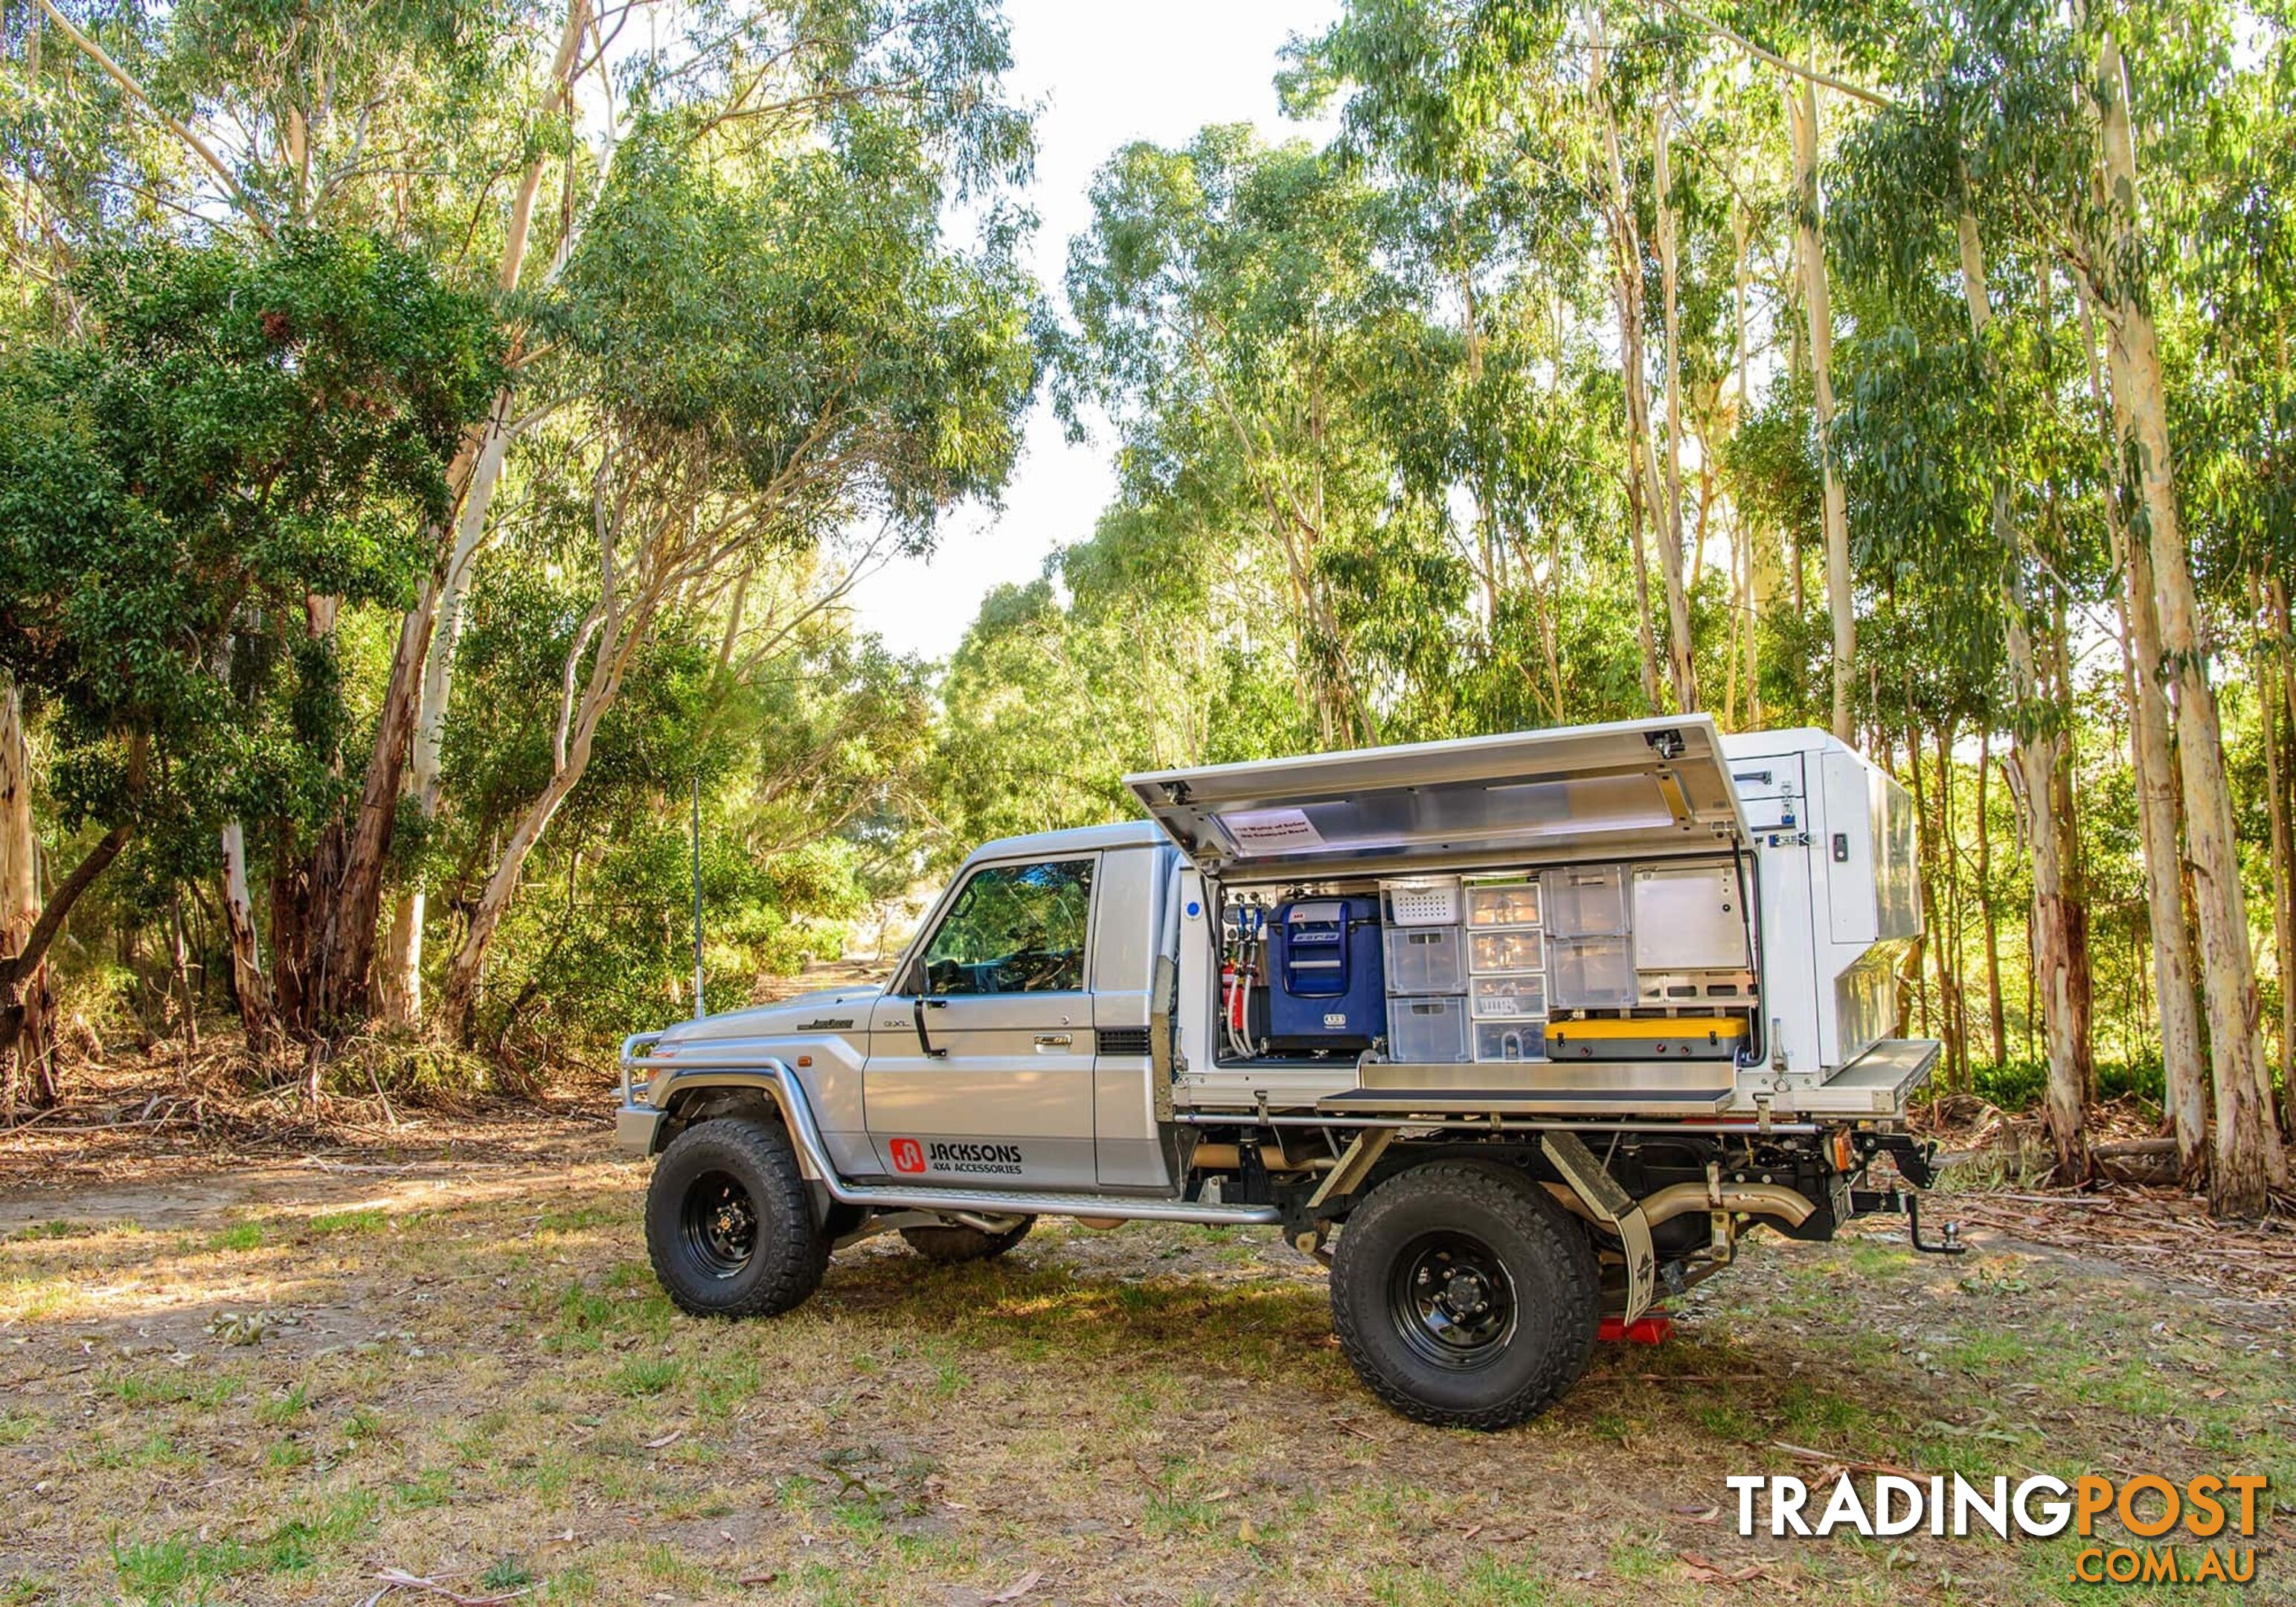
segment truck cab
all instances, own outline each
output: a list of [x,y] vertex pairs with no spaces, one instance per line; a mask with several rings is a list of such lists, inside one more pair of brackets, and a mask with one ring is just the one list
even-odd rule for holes
[[1909,799],[1882,772],[1823,732],[1724,735],[1694,716],[1136,775],[1126,781],[1147,819],[989,842],[969,856],[880,988],[840,990],[686,1022],[626,1044],[621,1142],[659,1160],[646,1213],[649,1246],[667,1288],[689,1310],[734,1315],[783,1309],[809,1292],[835,1246],[888,1231],[943,1260],[1003,1253],[1046,1214],[1105,1226],[1139,1219],[1270,1224],[1332,1267],[1334,1325],[1365,1381],[1398,1409],[1430,1421],[1491,1428],[1541,1410],[1575,1379],[1603,1316],[1628,1322],[1728,1262],[1753,1227],[1820,1238],[1861,1210],[1912,1209],[1930,1158],[1904,1125],[1939,1045],[1892,1037],[1898,965],[1921,927]]

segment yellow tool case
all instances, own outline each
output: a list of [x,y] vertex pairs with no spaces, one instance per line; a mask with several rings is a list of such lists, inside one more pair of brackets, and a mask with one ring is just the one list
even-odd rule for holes
[[1746,1035],[1744,1021],[1720,1016],[1550,1021],[1546,1032],[1546,1054],[1551,1061],[1587,1060],[1642,1061],[1655,1060],[1732,1060]]

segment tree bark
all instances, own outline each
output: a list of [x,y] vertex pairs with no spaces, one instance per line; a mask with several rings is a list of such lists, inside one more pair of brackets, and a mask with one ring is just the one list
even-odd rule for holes
[[[2282,1002],[2280,1070],[2284,1087],[2296,1089],[2296,893],[2291,864],[2296,863],[2296,841],[2292,841],[2288,791],[2290,781],[2280,730],[2286,631],[2275,618],[2261,580],[2251,575],[2251,614],[2259,625],[2256,644],[2260,732],[2265,758],[2275,956]],[[2272,640],[2261,639],[2268,628]]]
[[[2002,577],[2000,589],[2014,705],[2013,750],[2021,777],[2031,857],[2034,944],[2030,957],[2042,1004],[2048,1064],[2046,1121],[2057,1158],[2057,1181],[2070,1185],[2086,1180],[2089,1171],[2085,1117],[2088,1089],[2083,1044],[2087,1020],[2076,988],[2075,926],[2065,889],[2064,834],[2072,825],[2057,808],[2057,781],[2065,743],[2056,705],[2045,693],[2030,632],[2031,611],[2026,578],[2026,545],[2014,520],[2006,466],[1992,464],[1989,518]],[[1981,238],[1965,194],[1966,175],[1960,176],[1965,197],[1957,218],[1961,277],[1971,335],[1997,411],[2000,406],[1997,362],[1988,343],[1991,316]]]
[[1990,718],[1981,736],[1976,794],[1977,862],[1980,908],[1985,940],[1988,1017],[1993,1062],[1997,1068],[2006,1062],[2005,1013],[2001,982],[1998,912],[1993,891],[1989,801],[1990,775],[1992,766]]
[[[2164,1099],[2187,1184],[2203,1183],[2208,1167],[2207,1097],[2200,1019],[2195,999],[2184,865],[2181,859],[2178,783],[2166,693],[2158,672],[2163,661],[2150,551],[2132,538],[2118,485],[2109,482],[2104,494],[2104,518],[2123,586],[2116,601],[2122,625],[2121,647],[2142,851],[2146,873],[2148,923],[2164,1074]],[[2109,398],[2099,365],[2090,296],[2081,288],[2084,353],[2092,396],[2107,449],[2116,457],[2128,429],[2115,397]]]
[[277,1041],[278,1020],[270,983],[262,968],[258,934],[253,916],[242,824],[235,820],[226,824],[219,834],[223,865],[222,899],[226,935],[232,955],[234,988],[248,1046],[254,1053],[265,1053]]
[[1831,374],[1832,332],[1829,287],[1823,250],[1821,201],[1818,184],[1818,111],[1814,86],[1808,78],[1788,77],[1784,88],[1794,162],[1796,249],[1808,324],[1815,412],[1820,458],[1828,602],[1832,627],[1832,732],[1839,741],[1853,742],[1852,693],[1857,628],[1844,488],[1833,461],[1833,430],[1836,410]]
[[2260,1013],[2217,702],[2208,673],[2199,603],[2177,503],[2164,376],[2153,321],[2144,294],[2118,276],[2142,258],[2138,180],[2126,78],[2118,42],[2108,29],[2103,37],[2093,86],[2103,137],[2103,186],[2112,214],[2113,234],[2091,258],[2115,266],[2094,289],[2107,321],[2109,361],[2117,412],[2122,422],[2121,455],[2135,470],[2144,520],[2130,545],[2150,548],[2163,657],[2156,669],[2176,688],[2175,717],[2216,1101],[2216,1127],[2210,1199],[2223,1215],[2259,1218],[2267,1207],[2269,1188],[2287,1177],[2258,1031]]
[[[1664,504],[1652,440],[1643,332],[1644,312],[1640,240],[1628,193],[1616,118],[1605,103],[1602,106],[1604,176],[1609,200],[1605,211],[1610,240],[1614,307],[1620,338],[1620,369],[1627,417],[1629,518],[1642,686],[1650,713],[1663,713],[1659,652],[1652,621],[1644,527],[1645,511],[1654,524]],[[1600,102],[1608,47],[1599,4],[1587,12],[1593,50],[1589,93]]]
[[[0,962],[12,962],[20,955],[40,915],[38,848],[32,811],[32,758],[23,723],[20,691],[11,676],[0,671]],[[36,1103],[51,1103],[56,1093],[51,1060],[54,1004],[44,963],[25,974],[20,988],[22,1014],[16,1041],[0,1068],[5,1105],[13,1106],[20,1086],[29,1082]]]
[[[513,434],[505,414],[511,398],[505,393],[496,398],[476,461],[439,594],[436,622],[427,652],[410,741],[406,787],[425,825],[435,821],[441,807],[443,739],[452,688],[454,661],[493,498]],[[380,967],[382,1015],[393,1026],[412,1027],[422,1014],[421,966],[427,890],[420,876],[411,879],[396,901]]]
[[1667,428],[1665,521],[1660,527],[1661,574],[1669,619],[1668,668],[1677,709],[1687,713],[1699,709],[1688,592],[1695,574],[1686,574],[1680,448],[1683,430],[1679,376],[1679,328],[1677,232],[1667,124],[1669,105],[1662,98],[1654,113],[1657,248],[1661,269]]

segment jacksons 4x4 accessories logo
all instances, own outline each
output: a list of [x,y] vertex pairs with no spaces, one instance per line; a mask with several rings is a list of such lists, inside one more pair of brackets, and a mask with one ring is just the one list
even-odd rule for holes
[[904,1175],[922,1175],[929,1170],[978,1175],[1018,1176],[1022,1170],[1025,1157],[1021,1147],[1012,1144],[928,1141],[898,1136],[889,1141],[888,1152],[894,1170]]
[[[1782,1475],[1736,1475],[1725,1480],[1736,1497],[1738,1534],[1751,1537],[1762,1521],[1773,1537],[1826,1537],[1844,1530],[1867,1538],[1926,1535],[1963,1538],[1989,1531],[1997,1537],[2054,1537],[2070,1530],[2085,1539],[2095,1539],[2097,1520],[2109,1516],[2139,1542],[2162,1540],[2181,1526],[2185,1537],[2206,1542],[2231,1533],[2252,1538],[2259,1523],[2267,1479],[2261,1474],[2199,1475],[2180,1484],[2152,1473],[2118,1480],[2086,1474],[2070,1481],[2038,1474],[2013,1486],[2005,1476],[1975,1485],[1964,1477],[1878,1475],[1864,1488],[1846,1472],[1822,1498],[1802,1479]],[[2253,1548],[2206,1546],[2196,1556],[2177,1552],[2173,1545],[2109,1546],[2097,1543],[2077,1553],[2070,1578],[2077,1583],[2247,1583],[2254,1577]]]

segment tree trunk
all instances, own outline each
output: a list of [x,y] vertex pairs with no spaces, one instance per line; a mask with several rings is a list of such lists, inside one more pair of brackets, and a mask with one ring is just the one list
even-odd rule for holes
[[269,981],[262,970],[257,929],[253,919],[242,824],[233,820],[220,830],[223,866],[222,900],[226,934],[232,955],[234,988],[249,1049],[261,1054],[278,1040],[278,1019]]
[[[1990,523],[2003,578],[2000,586],[2014,705],[2014,757],[2020,771],[2031,857],[2034,944],[2030,957],[2042,1004],[2048,1062],[2046,1121],[2057,1157],[2057,1180],[2066,1185],[2085,1181],[2089,1172],[2085,1118],[2088,1089],[2083,1044],[2087,1016],[2076,994],[2075,921],[2067,903],[2063,835],[2072,825],[2057,809],[2057,783],[2064,741],[2057,707],[2045,693],[2031,636],[2025,543],[2014,520],[2006,466],[1996,463],[1991,474]],[[1972,342],[1997,409],[1997,366],[1988,342],[1991,316],[1980,235],[1965,196],[1957,223],[1962,284]]]
[[[20,692],[11,676],[0,671],[0,963],[20,956],[40,915],[38,849],[32,812],[32,759],[23,724]],[[52,1103],[56,1093],[52,1061],[54,1003],[44,963],[32,968],[20,985],[22,1013],[15,1045],[0,1060],[0,1106],[13,1108],[21,1087],[29,1084],[36,1103]]]
[[1680,449],[1683,430],[1679,374],[1679,330],[1677,225],[1669,161],[1667,102],[1661,99],[1654,113],[1657,248],[1661,269],[1667,428],[1665,518],[1660,526],[1661,573],[1669,619],[1668,668],[1677,710],[1686,713],[1699,709],[1688,592],[1695,575],[1686,575]]
[[473,909],[463,941],[453,960],[439,1006],[439,1029],[451,1043],[466,1040],[480,977],[493,937],[514,897],[525,860],[542,838],[556,811],[581,778],[590,756],[593,728],[583,729],[570,750],[568,764],[558,771],[515,825]]
[[2005,1016],[2001,982],[1998,914],[1993,890],[1989,805],[1989,781],[1992,766],[1990,718],[1981,734],[1976,797],[1976,848],[1980,906],[1985,942],[1988,1019],[1993,1062],[1997,1069],[2006,1062]]
[[[2275,619],[2260,580],[2251,575],[2251,611],[2260,628],[2255,647],[2259,680],[2260,729],[2266,771],[2275,955],[2282,1003],[2280,1070],[2284,1088],[2296,1091],[2296,894],[2291,862],[2296,862],[2296,841],[2292,841],[2288,792],[2289,778],[2280,730],[2285,632]],[[2272,628],[2273,640],[2260,639],[2263,628]]]
[[[1643,691],[1651,714],[1662,713],[1660,660],[1651,615],[1644,527],[1645,512],[1654,524],[1664,502],[1659,481],[1652,430],[1644,344],[1640,242],[1628,194],[1616,119],[1605,106],[1603,112],[1604,178],[1610,201],[1605,212],[1610,241],[1614,306],[1620,338],[1620,369],[1627,417],[1629,518]],[[1594,44],[1589,91],[1598,101],[1606,62],[1606,37],[1599,4],[1587,12],[1589,32]]]
[[1796,194],[1796,249],[1807,317],[1821,470],[1828,601],[1832,624],[1832,732],[1845,743],[1854,739],[1851,701],[1856,641],[1856,619],[1844,488],[1835,465],[1832,439],[1835,409],[1831,373],[1832,332],[1829,287],[1823,250],[1821,201],[1818,184],[1818,112],[1814,85],[1806,78],[1788,77],[1784,96],[1791,127]]
[[[437,820],[442,799],[442,761],[445,723],[451,696],[455,658],[495,490],[498,485],[512,435],[506,418],[509,395],[498,397],[476,461],[439,595],[436,623],[427,653],[410,742],[406,787],[425,825]],[[398,897],[379,969],[383,1019],[396,1026],[411,1027],[422,1013],[421,966],[427,889],[419,876],[411,880]]]
[[[2187,1184],[2202,1183],[2208,1166],[2207,1097],[2200,1021],[2195,999],[2185,872],[2178,852],[2180,832],[2178,784],[2167,698],[2158,670],[2163,660],[2150,551],[2144,544],[2132,539],[2116,475],[2103,496],[2106,525],[2123,583],[2117,600],[2142,852],[2146,872],[2148,919],[2164,1076],[2164,1098]],[[2099,364],[2090,297],[2084,286],[2081,295],[2084,351],[2092,395],[2109,455],[2116,458],[2128,430],[2116,397],[2108,398]]]
[[182,1012],[183,1052],[188,1071],[190,1057],[199,1050],[199,1037],[196,1006],[190,980],[189,955],[182,913],[180,890],[169,898],[169,946],[170,980],[180,998]]
[[[2139,670],[2163,674],[2176,689],[2175,711],[2187,843],[2194,875],[2217,1119],[2210,1198],[2214,1209],[2229,1216],[2259,1217],[2268,1206],[2268,1189],[2287,1177],[2259,1037],[2259,1009],[2217,703],[2208,674],[2200,608],[2177,504],[2163,374],[2153,319],[2139,289],[2113,277],[2095,287],[2109,326],[2109,361],[2117,410],[2123,422],[2122,459],[2136,469],[2144,525],[2131,531],[2131,545],[2150,547],[2163,660]],[[2103,134],[2103,184],[2117,226],[2093,256],[2117,275],[2141,260],[2137,176],[2126,82],[2117,40],[2106,32],[2094,83]]]
[[12,955],[0,956],[0,1057],[15,1051],[30,1019],[53,1008],[53,997],[46,995],[43,962],[73,906],[125,848],[133,828],[122,824],[112,828],[53,891]]

